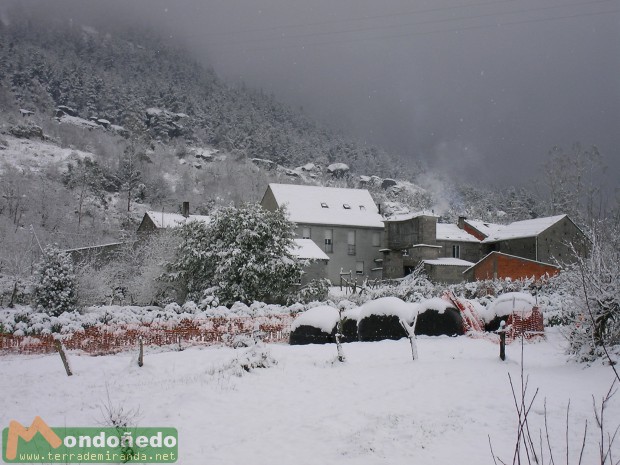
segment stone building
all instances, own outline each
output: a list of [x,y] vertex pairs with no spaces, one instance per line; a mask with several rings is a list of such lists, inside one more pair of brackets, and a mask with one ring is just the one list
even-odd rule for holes
[[385,219],[387,248],[383,250],[384,258],[384,278],[397,278],[405,276],[422,263],[428,277],[435,282],[453,283],[465,280],[540,277],[557,273],[562,265],[574,261],[577,256],[585,256],[588,252],[588,239],[567,215],[561,215],[514,222],[507,225],[501,225],[468,220],[462,216],[456,225],[437,223],[437,217],[428,211]]

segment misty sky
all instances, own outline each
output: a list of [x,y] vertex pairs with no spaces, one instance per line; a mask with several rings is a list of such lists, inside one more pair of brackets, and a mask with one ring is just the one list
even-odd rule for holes
[[43,9],[53,6],[54,12],[87,21],[140,21],[189,46],[198,58],[211,65],[219,75],[275,94],[278,99],[299,107],[315,118],[353,136],[414,159],[423,159],[429,166],[471,180],[481,180],[498,185],[523,183],[539,173],[542,160],[553,145],[568,147],[574,142],[598,146],[608,162],[611,186],[617,186],[620,173],[620,0],[233,0],[107,0],[92,1],[48,0],[36,3]]

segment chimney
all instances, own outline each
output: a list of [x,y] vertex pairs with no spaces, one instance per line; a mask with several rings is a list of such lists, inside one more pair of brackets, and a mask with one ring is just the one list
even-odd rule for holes
[[182,214],[186,219],[189,215],[189,203],[188,201],[184,201],[182,205]]
[[460,229],[464,229],[466,217],[464,216],[459,216],[458,218],[458,222],[457,224]]

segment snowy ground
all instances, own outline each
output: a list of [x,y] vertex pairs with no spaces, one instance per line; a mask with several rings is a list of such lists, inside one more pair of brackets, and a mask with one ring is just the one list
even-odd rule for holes
[[64,169],[69,162],[88,157],[93,158],[92,153],[67,148],[63,148],[48,142],[25,139],[21,139],[10,136],[1,136],[8,142],[8,146],[5,150],[0,150],[0,174],[4,171],[2,165],[5,163],[16,168],[29,170],[32,172],[41,172],[45,167],[52,166],[57,166]]
[[[0,425],[6,426],[11,418],[29,424],[37,414],[52,426],[93,426],[103,423],[102,407],[109,393],[113,406],[139,410],[139,426],[176,426],[179,431],[179,463],[186,464],[408,464],[492,464],[488,435],[497,454],[511,464],[516,421],[507,373],[519,380],[520,345],[508,346],[508,361],[500,362],[497,346],[485,340],[462,337],[418,338],[419,361],[412,362],[408,340],[344,344],[347,363],[335,363],[335,345],[317,346],[270,345],[268,349],[278,365],[245,373],[231,368],[230,362],[249,349],[193,348],[181,352],[147,351],[144,368],[137,367],[135,353],[98,357],[69,355],[75,376],[66,378],[58,356],[0,356]],[[592,411],[592,395],[598,400],[609,388],[613,374],[608,366],[587,367],[566,362],[559,333],[552,331],[546,341],[524,346],[526,372],[532,389],[541,389],[530,415],[535,436],[544,423],[543,402],[546,398],[551,437],[556,453],[556,462],[566,463],[564,443],[566,404],[571,399],[569,433],[572,439],[570,463],[576,463],[584,421],[588,419],[590,430],[585,463],[594,463],[597,442]],[[606,415],[611,431],[620,423],[620,397],[613,398]]]

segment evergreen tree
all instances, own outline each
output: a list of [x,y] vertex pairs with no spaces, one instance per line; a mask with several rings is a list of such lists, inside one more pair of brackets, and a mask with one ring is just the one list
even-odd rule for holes
[[294,224],[287,220],[284,210],[268,211],[256,204],[248,204],[238,208],[230,206],[220,209],[213,215],[209,224],[190,222],[181,228],[179,232],[181,239],[176,259],[169,267],[170,274],[186,286],[190,298],[199,299],[204,291],[216,295],[222,303],[230,305],[236,301],[250,303],[255,300],[270,302],[284,301],[302,273],[302,265],[292,254],[294,230]]
[[73,310],[76,302],[76,280],[71,259],[68,255],[57,248],[53,246],[48,246],[44,251],[42,259],[39,263],[36,274],[36,280],[34,292],[37,309],[52,316],[58,316],[64,312]]

